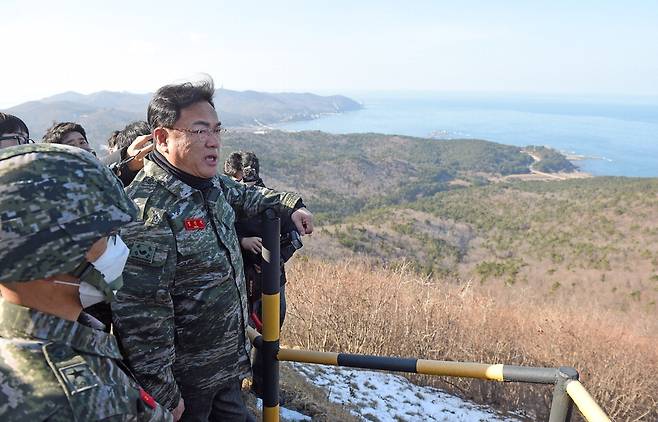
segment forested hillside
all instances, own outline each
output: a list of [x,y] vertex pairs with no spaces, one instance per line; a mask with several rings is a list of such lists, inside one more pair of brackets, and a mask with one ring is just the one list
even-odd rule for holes
[[364,210],[392,204],[405,203],[459,186],[487,184],[490,177],[530,173],[529,167],[534,161],[531,156],[522,152],[521,148],[480,140],[438,140],[370,133],[362,134],[336,135],[320,132],[292,132],[274,131],[256,134],[242,130],[225,136],[222,156],[226,157],[234,149],[254,150],[262,159],[262,173],[269,183],[277,187],[301,191],[313,203],[323,222],[340,222],[344,217]]

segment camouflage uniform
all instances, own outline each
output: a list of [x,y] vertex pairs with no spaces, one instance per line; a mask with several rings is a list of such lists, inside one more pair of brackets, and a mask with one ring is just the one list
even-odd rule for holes
[[234,227],[235,215],[250,216],[269,208],[289,215],[300,200],[296,194],[277,193],[268,189],[248,188],[220,174],[212,179],[212,188],[203,193],[184,183],[147,158],[143,169],[126,191],[138,206],[145,225],[121,234],[132,251],[124,272],[124,285],[112,306],[115,325],[130,366],[140,382],[163,405],[174,408],[181,397],[181,390],[202,392],[229,385],[250,374],[249,344],[246,340],[247,303],[241,252]]
[[114,336],[58,317],[13,304],[0,299],[0,372],[0,418],[4,421],[38,421],[45,420],[57,422],[104,420],[121,421],[172,421],[171,414],[152,399],[122,370],[120,364],[121,356]]
[[[0,283],[32,281],[72,272],[84,261],[85,254],[95,241],[132,221],[136,216],[136,208],[124,192],[115,176],[86,151],[68,146],[39,144],[6,148],[0,151]],[[0,298],[0,421],[85,421],[98,420],[135,421],[170,421],[173,417],[141,389],[121,368],[118,346],[113,336],[65,319],[11,303]]]

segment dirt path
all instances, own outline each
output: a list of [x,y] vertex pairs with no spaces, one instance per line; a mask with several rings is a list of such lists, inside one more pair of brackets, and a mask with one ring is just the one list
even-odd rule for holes
[[507,179],[534,180],[563,180],[587,178],[594,177],[588,173],[578,171],[567,173],[562,172],[556,173],[548,173],[539,171],[534,169],[534,164],[541,161],[540,157],[528,151],[522,150],[522,152],[530,156],[535,162],[529,166],[530,175],[513,175],[504,177]]

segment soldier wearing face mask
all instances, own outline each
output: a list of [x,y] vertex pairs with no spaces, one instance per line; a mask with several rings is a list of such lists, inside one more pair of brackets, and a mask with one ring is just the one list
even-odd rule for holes
[[107,420],[134,421],[172,421],[172,415],[158,404],[123,369],[116,339],[110,334],[84,326],[76,322],[83,308],[98,303],[111,301],[122,284],[122,273],[129,251],[117,231],[136,218],[136,207],[125,194],[119,181],[107,168],[86,151],[67,146],[37,144],[0,149],[0,322],[0,421],[84,421]]

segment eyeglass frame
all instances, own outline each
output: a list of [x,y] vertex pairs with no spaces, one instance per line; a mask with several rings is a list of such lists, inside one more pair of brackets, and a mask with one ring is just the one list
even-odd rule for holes
[[13,140],[18,141],[17,145],[24,145],[33,144],[36,142],[28,136],[18,135],[3,135],[1,136],[0,137],[0,141]]
[[199,129],[192,129],[173,127],[163,127],[166,129],[176,130],[182,132],[192,135],[196,135],[200,139],[207,139],[210,135],[214,136],[218,138],[220,137],[222,133],[226,133],[227,130],[223,127],[222,127],[221,122],[213,129],[209,128]]

